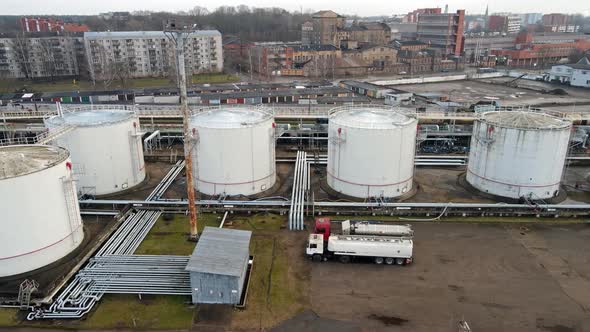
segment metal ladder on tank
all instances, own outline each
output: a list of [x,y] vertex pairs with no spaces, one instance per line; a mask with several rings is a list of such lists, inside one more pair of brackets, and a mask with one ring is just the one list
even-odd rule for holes
[[130,150],[132,162],[134,182],[136,185],[138,181],[138,175],[139,171],[146,167],[142,164],[143,160],[139,160],[139,150],[138,145],[143,134],[143,133],[139,132],[135,133],[129,131],[129,136]]
[[81,223],[79,208],[77,200],[77,194],[75,190],[74,182],[71,176],[69,177],[62,177],[63,188],[67,211],[68,211],[68,215],[71,233],[70,235],[72,240],[73,245],[77,244],[73,233],[75,232]]

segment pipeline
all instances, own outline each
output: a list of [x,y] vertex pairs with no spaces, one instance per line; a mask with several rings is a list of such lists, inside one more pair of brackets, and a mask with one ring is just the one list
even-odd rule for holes
[[[131,256],[143,240],[160,216],[162,212],[151,210],[139,210],[128,216],[122,224],[100,249],[84,268],[78,272],[72,281],[66,287],[48,309],[38,308],[27,315],[27,320],[44,319],[73,319],[80,318],[87,314],[102,297],[106,293],[167,294],[186,294],[187,276],[186,272],[181,277],[173,279],[174,285],[167,283],[164,279],[174,274],[179,274],[181,264],[183,273],[188,257],[154,256]],[[159,200],[184,168],[184,161],[178,161],[145,200],[154,201]],[[170,261],[177,265],[171,266]]]

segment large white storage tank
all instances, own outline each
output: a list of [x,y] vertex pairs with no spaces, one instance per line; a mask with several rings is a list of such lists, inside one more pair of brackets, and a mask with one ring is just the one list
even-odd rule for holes
[[329,141],[328,154],[327,183],[332,189],[345,195],[359,198],[378,197],[396,198],[411,191],[413,184],[414,164],[417,124],[417,118],[413,115],[395,108],[370,106],[336,108],[332,112],[329,119],[328,137]]
[[205,108],[192,115],[190,125],[193,132],[194,145],[193,152],[193,170],[196,188],[200,192],[209,195],[225,194],[230,195],[253,195],[270,189],[276,181],[274,116],[271,112],[260,107],[220,107],[218,108]]
[[485,112],[474,124],[468,167],[466,177],[467,182],[477,189],[483,192],[499,196],[516,199],[523,197],[534,200],[551,198],[558,195],[563,169],[568,150],[569,140],[572,122],[543,113],[524,111],[505,111],[503,112]]
[[79,246],[84,235],[76,193],[75,183],[72,179],[71,163],[68,151],[58,147],[39,145],[16,145],[14,146],[0,147],[0,205],[2,230],[0,234],[0,277],[15,275],[34,270],[50,264],[67,255]]
[[145,168],[140,128],[138,119],[134,112],[116,109],[97,110],[81,109],[52,117],[44,122],[51,131],[63,126],[74,126],[75,128],[54,140],[54,144],[64,147],[70,151],[73,164],[74,173],[78,183],[78,191],[83,194],[102,195],[113,194],[140,184],[145,178]]

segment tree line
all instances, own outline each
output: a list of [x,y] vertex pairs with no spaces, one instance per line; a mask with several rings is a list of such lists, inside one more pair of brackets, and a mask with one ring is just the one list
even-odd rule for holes
[[[240,5],[238,6],[221,6],[211,12],[205,7],[197,6],[187,11],[172,12],[161,12],[139,11],[132,12],[130,17],[124,19],[112,18],[108,19],[99,15],[85,16],[50,16],[56,19],[61,19],[67,22],[74,22],[88,25],[91,31],[137,31],[162,30],[165,22],[172,19],[179,25],[193,26],[195,23],[199,29],[217,29],[225,36],[234,36],[245,41],[291,41],[300,40],[300,25],[311,18],[311,12],[290,12],[281,8],[259,8]],[[18,20],[21,16],[0,16],[0,29],[6,33],[14,33],[20,31]]]

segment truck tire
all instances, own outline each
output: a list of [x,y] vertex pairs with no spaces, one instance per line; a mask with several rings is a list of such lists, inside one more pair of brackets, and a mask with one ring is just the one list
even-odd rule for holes
[[317,262],[322,262],[323,260],[322,255],[318,254],[314,254],[312,257],[312,261]]
[[339,256],[339,261],[344,264],[346,264],[350,262],[351,260],[350,256],[346,255],[341,255],[343,256]]
[[395,264],[398,265],[404,265],[405,261],[405,259],[401,258],[395,258]]
[[383,264],[384,260],[382,257],[375,257],[374,259],[374,263],[379,265]]
[[394,258],[390,257],[386,257],[388,258],[385,258],[385,263],[388,265],[392,265],[394,262]]

